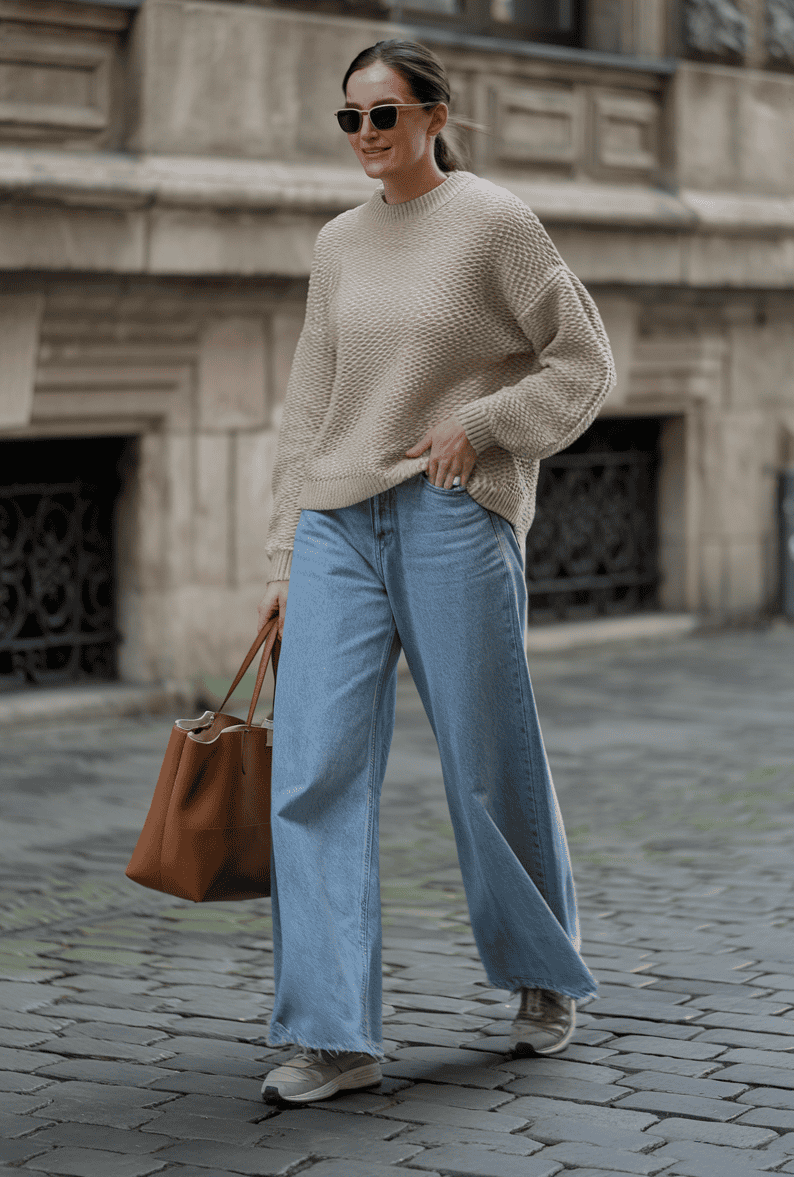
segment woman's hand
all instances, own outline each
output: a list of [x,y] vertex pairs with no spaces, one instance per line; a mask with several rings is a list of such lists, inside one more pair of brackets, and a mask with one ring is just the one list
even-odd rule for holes
[[258,607],[259,631],[263,628],[269,619],[275,615],[279,615],[279,638],[283,637],[284,624],[289,580],[278,580],[267,583],[266,592]]
[[406,452],[406,457],[413,458],[420,456],[430,448],[431,452],[427,468],[428,479],[435,486],[451,490],[455,476],[460,476],[460,487],[465,486],[477,459],[477,453],[470,443],[463,427],[453,415],[447,418],[429,430],[419,442]]

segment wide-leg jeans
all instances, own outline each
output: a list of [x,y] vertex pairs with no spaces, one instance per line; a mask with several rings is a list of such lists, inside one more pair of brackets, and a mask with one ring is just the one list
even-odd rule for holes
[[438,743],[445,786],[475,939],[489,982],[499,988],[538,987],[582,999],[596,993],[596,983],[580,957],[576,900],[566,838],[538,722],[524,648],[526,593],[522,552],[509,522],[475,502],[465,488],[438,489],[422,473],[386,491],[341,510],[302,511],[296,534],[275,705],[272,787],[272,897],[275,985],[270,1043],[381,1054],[381,925],[378,856],[379,800],[395,719],[397,661],[402,647]]

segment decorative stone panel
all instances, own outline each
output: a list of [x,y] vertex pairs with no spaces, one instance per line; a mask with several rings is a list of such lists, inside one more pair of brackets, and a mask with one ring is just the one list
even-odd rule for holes
[[495,91],[495,122],[498,140],[497,154],[500,161],[511,163],[535,163],[573,165],[580,152],[581,126],[581,98],[574,90],[548,87],[526,87],[504,86]]
[[63,42],[61,38],[0,39],[0,131],[4,138],[35,140],[57,137],[72,137],[75,132],[93,133],[105,131],[110,121],[110,76],[112,52],[109,46]]
[[766,48],[770,59],[773,63],[794,66],[794,0],[766,0]]
[[595,114],[595,148],[597,163],[603,167],[640,172],[651,171],[659,167],[659,123],[660,109],[658,103],[648,96],[640,95],[596,94],[594,98]]
[[686,49],[697,54],[722,57],[727,55],[742,56],[748,50],[749,34],[747,18],[737,5],[730,0],[683,0],[683,36]]

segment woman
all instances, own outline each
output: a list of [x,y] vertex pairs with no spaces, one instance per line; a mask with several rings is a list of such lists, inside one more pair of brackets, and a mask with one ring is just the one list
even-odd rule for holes
[[491,985],[522,993],[510,1043],[516,1052],[547,1054],[563,1049],[574,1032],[575,1001],[595,993],[595,982],[580,957],[576,903],[566,840],[535,711],[523,643],[526,599],[522,549],[533,512],[539,459],[565,447],[592,422],[615,377],[610,350],[598,311],[529,208],[508,192],[461,169],[441,135],[448,116],[449,87],[441,62],[420,44],[388,40],[358,54],[344,80],[345,107],[336,116],[366,174],[383,185],[368,203],[334,218],[319,234],[312,267],[305,323],[291,372],[273,478],[274,504],[268,539],[272,578],[259,610],[260,626],[278,612],[283,644],[275,709],[272,830],[275,993],[269,1042],[299,1046],[298,1054],[266,1076],[262,1096],[269,1102],[303,1103],[380,1081],[382,1056],[378,804],[394,724],[397,660],[402,647],[437,739],[474,934]]

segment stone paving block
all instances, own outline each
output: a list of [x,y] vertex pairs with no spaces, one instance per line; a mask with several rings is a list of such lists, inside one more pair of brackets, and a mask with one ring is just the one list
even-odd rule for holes
[[715,1012],[701,1016],[698,1024],[703,1027],[717,1027],[732,1030],[743,1030],[780,1035],[794,1036],[794,1020],[788,1019],[784,1016],[776,1017],[744,1015],[739,1014]]
[[50,985],[43,986],[32,983],[20,983],[0,981],[0,1008],[21,1013],[34,1011],[59,999],[69,995],[69,991],[63,988]]
[[[457,1084],[470,1087],[493,1088],[501,1087],[513,1077],[511,1072],[507,1072],[492,1064],[504,1062],[499,1056],[482,1055],[490,1061],[482,1066],[473,1065],[467,1066],[440,1066],[431,1062],[425,1062],[420,1059],[398,1060],[384,1064],[382,1068],[384,1076],[391,1078],[401,1078],[440,1083]],[[467,1052],[475,1056],[475,1052]]]
[[719,1057],[719,1065],[726,1065],[730,1063],[746,1063],[777,1067],[794,1070],[794,1053],[786,1053],[782,1051],[768,1050],[753,1048],[735,1048],[727,1051]]
[[170,1072],[161,1071],[162,1077],[149,1082],[151,1087],[162,1092],[205,1094],[247,1100],[257,1093],[258,1086],[256,1080],[251,1080],[189,1072]]
[[213,1058],[220,1057],[238,1059],[242,1061],[251,1061],[260,1062],[271,1053],[268,1048],[249,1042],[242,1042],[234,1040],[216,1039],[186,1034],[171,1034],[168,1038],[168,1049],[176,1055],[187,1055],[191,1056],[204,1055]]
[[[493,1132],[514,1132],[526,1126],[527,1120],[519,1115],[494,1112],[474,1112],[468,1109],[441,1104],[434,1101],[408,1098],[391,1108],[387,1107],[380,1111],[380,1116],[416,1123],[457,1125],[466,1128],[478,1128]],[[516,1105],[510,1104],[510,1111]]]
[[65,1082],[53,1086],[45,1092],[48,1102],[38,1110],[31,1112],[34,1117],[39,1118],[97,1124],[120,1128],[134,1128],[156,1116],[155,1108],[169,1100],[167,1093],[125,1087],[79,1082]]
[[21,1073],[32,1073],[52,1063],[57,1063],[61,1061],[59,1056],[55,1054],[44,1052],[11,1048],[0,1046],[0,1070],[6,1070]]
[[779,1132],[794,1133],[794,1109],[780,1109],[768,1107],[756,1107],[746,1112],[735,1122],[739,1124],[748,1124],[756,1126],[772,1128]]
[[54,1064],[40,1064],[38,1068],[48,1078],[57,1078],[85,1082],[144,1087],[177,1074],[169,1070],[155,1067],[112,1061],[79,1058],[64,1060],[54,1056],[58,1061]]
[[[302,1141],[305,1134],[312,1135],[317,1134],[335,1136],[343,1132],[350,1139],[374,1142],[393,1137],[411,1126],[406,1122],[396,1122],[392,1119],[383,1119],[355,1114],[341,1115],[332,1111],[334,1107],[346,1106],[346,1097],[325,1101],[312,1105],[295,1105],[279,1110],[270,1120],[258,1126],[272,1139],[283,1136],[289,1137],[293,1131],[301,1135],[290,1139]],[[266,1112],[268,1106],[261,1104],[262,1110]]]
[[[126,1026],[119,1024],[100,1022],[81,1022],[66,1027],[62,1034],[64,1038],[83,1037],[103,1042],[126,1043],[142,1046],[149,1046],[168,1041],[168,1035],[161,1030],[147,1027]],[[169,1045],[169,1049],[174,1050],[173,1046]]]
[[219,1117],[242,1123],[250,1123],[269,1114],[276,1115],[275,1109],[271,1109],[262,1102],[259,1092],[255,1090],[249,1099],[222,1097],[215,1095],[187,1094],[160,1105],[163,1112],[178,1110],[186,1114],[213,1117]]
[[49,1102],[45,1089],[35,1095],[29,1094],[19,1094],[11,1092],[0,1093],[0,1113],[14,1115],[27,1115],[35,1110],[43,1107]]
[[666,1162],[660,1161],[652,1154],[625,1151],[581,1142],[565,1142],[546,1149],[542,1155],[543,1160],[556,1160],[568,1168],[586,1166],[610,1173],[656,1174],[666,1167]]
[[[396,1173],[405,1170],[396,1170],[389,1166],[379,1164],[371,1165],[366,1162],[344,1159],[328,1159],[320,1161],[306,1169],[300,1171],[315,1177],[395,1177]],[[439,1177],[439,1174],[431,1174],[431,1177]],[[261,1170],[262,1173],[270,1170]]]
[[[641,1036],[628,1035],[617,1040],[615,1044],[617,1049],[629,1053],[637,1052],[651,1055],[655,1054],[699,1060],[713,1060],[725,1052],[721,1045],[697,1041],[686,1041],[674,1040],[663,1037]],[[615,1064],[619,1065],[621,1055],[617,1055],[614,1060]]]
[[540,1117],[531,1121],[526,1131],[533,1139],[545,1144],[554,1144],[564,1142],[580,1142],[623,1151],[642,1151],[648,1149],[648,1138],[644,1133],[600,1124],[596,1119],[590,1120],[562,1115]]
[[745,1085],[722,1082],[717,1079],[695,1079],[653,1070],[650,1066],[647,1071],[634,1074],[626,1078],[625,1083],[636,1090],[660,1091],[716,1099],[733,1100],[746,1089]]
[[696,961],[678,963],[672,960],[654,960],[652,967],[653,973],[658,976],[687,980],[691,979],[709,982],[717,982],[740,985],[752,981],[759,985],[757,977],[758,970],[744,967],[753,962],[746,954],[724,954],[718,957],[704,956]]
[[[256,1175],[256,1177],[280,1177],[296,1166],[310,1159],[310,1151],[301,1145],[297,1138],[294,1148],[288,1150],[237,1146],[207,1141],[181,1142],[160,1151],[154,1155],[164,1164],[175,1165],[191,1164],[200,1167],[226,1169],[235,1173]],[[111,1177],[111,1169],[101,1177]]]
[[[76,1123],[61,1123],[42,1128],[32,1139],[50,1147],[61,1146],[71,1146],[81,1148],[91,1148],[124,1154],[142,1154],[151,1153],[173,1142],[167,1136],[157,1136],[151,1133],[144,1134],[138,1131],[128,1131],[90,1124]],[[31,1125],[28,1121],[28,1132]]]
[[[397,989],[389,989],[390,1002],[398,1010],[411,1010],[463,1015],[481,1011],[485,1015],[487,1007],[482,1006],[479,1002],[472,1000],[462,1000],[444,996],[408,992]],[[492,1016],[488,1010],[488,1016]]]
[[42,1044],[47,1051],[59,1056],[83,1058],[96,1058],[108,1060],[153,1064],[167,1060],[173,1052],[166,1045],[157,1047],[149,1047],[121,1041],[111,1041],[80,1034],[73,1034],[58,1038],[51,1038]]
[[[603,1127],[616,1128],[621,1130],[642,1131],[655,1123],[657,1117],[649,1113],[634,1111],[622,1108],[608,1107],[579,1103],[567,1100],[531,1096],[519,1098],[509,1106],[513,1114],[526,1117],[531,1123],[546,1116],[563,1117],[593,1121]],[[531,1126],[528,1130],[531,1136]]]
[[226,1042],[230,1039],[241,1042],[254,1043],[265,1040],[265,1027],[259,1022],[244,1022],[227,1020],[222,1018],[207,1018],[175,1013],[163,1017],[164,1022],[178,1035],[202,1037]]
[[[26,1093],[38,1091],[49,1085],[52,1081],[42,1076],[22,1074],[18,1072],[8,1071],[0,1071],[0,1093]],[[0,1102],[2,1099],[2,1094],[0,1094]]]
[[695,1078],[701,1078],[719,1070],[718,1061],[680,1059],[667,1056],[642,1054],[635,1052],[619,1055],[621,1069],[628,1073],[625,1080],[630,1087],[634,1072],[652,1070]]
[[749,1149],[758,1148],[774,1139],[777,1135],[773,1131],[762,1128],[714,1122],[696,1119],[688,1119],[671,1116],[647,1128],[648,1136],[658,1136],[670,1140],[690,1140],[718,1145]]
[[[622,1035],[647,1035],[682,1040],[689,1040],[698,1037],[702,1032],[699,1026],[660,1022],[632,1018],[614,1017],[599,1017],[592,1023],[596,1029],[603,1034]],[[608,1045],[613,1046],[619,1045],[617,1040],[611,1040]],[[581,1037],[581,1033],[577,1033],[577,1040]]]
[[682,1172],[698,1174],[702,1169],[707,1177],[720,1177],[724,1174],[733,1177],[747,1177],[748,1172],[765,1171],[773,1167],[775,1162],[780,1163],[780,1158],[770,1158],[765,1150],[758,1151],[713,1145],[689,1140],[677,1140],[667,1143],[653,1155]]
[[184,1112],[177,1108],[173,1110],[169,1108],[153,1120],[141,1127],[141,1133],[155,1133],[163,1137],[192,1140],[207,1140],[240,1145],[252,1145],[260,1141],[264,1134],[263,1127],[240,1120],[221,1118],[221,1108],[216,1116],[200,1116]]
[[[621,1081],[624,1077],[623,1071],[600,1065],[568,1061],[566,1050],[565,1057],[540,1057],[518,1058],[510,1061],[510,1070],[520,1078],[532,1078],[544,1076],[559,1078],[586,1080],[591,1083],[599,1083],[608,1084]],[[622,1056],[616,1054],[615,1057],[622,1060]]]
[[770,1088],[756,1087],[750,1089],[737,1098],[738,1103],[756,1106],[767,1106],[785,1109],[789,1108],[794,1109],[794,1091],[781,1088]]
[[775,1016],[790,1008],[791,1003],[757,996],[737,997],[729,997],[711,994],[694,997],[689,1004],[708,1012],[734,1012],[740,1014]]
[[6,1140],[0,1139],[0,1163],[14,1165],[40,1154],[47,1150],[47,1146],[42,1146],[36,1143],[35,1138],[30,1138],[19,1140]]
[[454,1031],[403,1023],[387,1023],[385,1028],[389,1030],[392,1036],[403,1042],[411,1044],[426,1044],[431,1046],[456,1048],[466,1043],[467,1039],[472,1036],[473,1032],[464,1030]]
[[488,1026],[491,1020],[485,1014],[478,1016],[414,1010],[394,1010],[392,1014],[384,1015],[384,1021],[389,1027],[392,1034],[401,1039],[404,1026],[413,1026],[448,1031],[457,1035],[478,1032]]
[[32,1125],[30,1119],[23,1115],[0,1111],[0,1138],[9,1139],[13,1139],[31,1132]]
[[608,1104],[622,1096],[630,1094],[630,1087],[598,1082],[592,1083],[585,1080],[564,1077],[556,1077],[551,1073],[530,1075],[507,1084],[506,1089],[518,1095],[534,1095],[599,1104]]
[[117,1153],[94,1149],[72,1148],[58,1148],[28,1162],[24,1168],[46,1173],[48,1177],[56,1175],[68,1175],[74,1177],[142,1177],[159,1171],[165,1167],[164,1162],[152,1156],[121,1156]]
[[698,1035],[697,1041],[720,1043],[730,1046],[752,1048],[758,1048],[763,1050],[786,1051],[794,1050],[794,1040],[786,1035],[779,1035],[743,1030],[739,1030],[729,1027],[707,1029]]
[[499,1133],[442,1125],[410,1126],[409,1131],[401,1133],[398,1139],[402,1141],[425,1145],[479,1146],[488,1150],[511,1155],[528,1156],[539,1151],[544,1145],[522,1133],[514,1134]]
[[671,1093],[655,1090],[636,1092],[619,1101],[615,1106],[649,1111],[670,1116],[690,1116],[694,1118],[724,1122],[737,1118],[741,1113],[740,1107],[732,1102]]
[[720,1072],[720,1078],[732,1082],[741,1083],[747,1085],[772,1086],[790,1089],[794,1089],[794,1072],[781,1067],[764,1066],[748,1064],[739,1064],[726,1067]]
[[171,1074],[175,1071],[234,1077],[242,1079],[252,1079],[260,1082],[264,1075],[275,1064],[273,1059],[258,1061],[248,1060],[221,1055],[214,1057],[209,1054],[202,1053],[197,1055],[177,1054],[169,1054],[166,1067]]
[[[588,1045],[578,1040],[582,1037],[577,1034],[577,1040],[569,1044],[562,1053],[560,1061],[567,1061],[595,1064],[608,1059],[616,1053],[614,1048],[597,1045]],[[603,1035],[603,1040],[607,1039],[608,1035]]]
[[[166,1030],[170,1028],[174,1016],[151,1011],[140,1011],[123,1006],[118,1008],[101,1005],[77,1004],[66,1003],[39,1008],[36,1015],[45,1018],[52,1018],[54,1022],[61,1022],[65,1019],[80,1021],[100,1022],[130,1026],[147,1027]],[[70,997],[75,998],[73,992]]]
[[0,1035],[4,1047],[14,1047],[24,1049],[39,1046],[51,1039],[51,1035],[46,1032],[5,1028]]
[[[405,1092],[405,1097],[412,1100],[419,1099],[480,1111],[490,1111],[511,1103],[514,1098],[510,1093],[480,1088],[475,1089],[449,1084],[418,1083]],[[510,1076],[505,1075],[506,1082]]]
[[[669,999],[664,1002],[657,999],[639,997],[635,992],[630,997],[597,999],[586,1006],[588,1014],[609,1016],[623,1018],[639,1018],[654,1022],[688,1023],[702,1012],[692,1007],[679,1006],[676,1001],[670,1000],[676,995],[664,994]],[[688,1000],[689,994],[680,994],[680,1002]]]
[[555,1161],[544,1161],[544,1153],[531,1157],[519,1157],[502,1155],[468,1146],[449,1145],[429,1149],[411,1160],[411,1169],[440,1171],[453,1177],[552,1177],[562,1169],[562,1165]]

